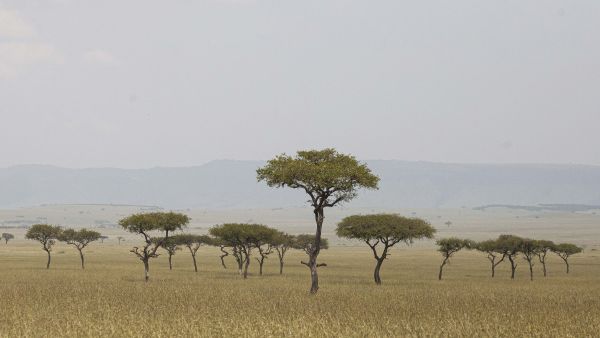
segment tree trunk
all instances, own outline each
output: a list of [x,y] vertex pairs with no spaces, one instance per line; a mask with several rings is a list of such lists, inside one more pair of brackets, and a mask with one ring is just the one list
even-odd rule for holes
[[566,265],[566,272],[568,275],[569,271],[569,266],[568,259],[564,259],[563,257],[563,259]]
[[51,261],[51,255],[49,250],[45,250],[47,251],[47,264],[46,268],[49,269]]
[[309,266],[311,273],[311,283],[310,294],[316,294],[319,288],[318,282],[317,263],[317,258],[320,252],[321,237],[322,231],[322,227],[324,219],[324,211],[322,207],[314,210],[316,224],[317,226],[315,237],[315,242],[309,256]]
[[168,260],[169,264],[169,270],[172,270],[172,254],[169,252]]
[[283,270],[284,264],[283,259],[280,259],[280,268],[279,270],[281,276],[283,272]]
[[533,281],[533,264],[532,266],[531,262],[529,262],[530,278],[531,281]]
[[381,258],[377,260],[376,266],[374,272],[374,278],[375,282],[377,285],[381,285],[382,283],[380,276],[380,271],[384,258]]
[[192,253],[193,263],[195,272],[198,272],[196,260],[195,255],[196,254]]
[[442,280],[443,268],[445,265],[448,259],[449,258],[445,258],[440,266],[438,278],[438,280]]
[[261,275],[262,277],[263,272],[263,268],[264,258],[261,258],[259,261],[259,275]]
[[148,282],[149,280],[149,265],[148,258],[146,258],[143,260],[144,266],[144,272],[145,282]]
[[243,278],[246,279],[247,279],[248,269],[250,262],[250,257],[246,255],[244,269],[243,274]]
[[494,278],[495,276],[495,270],[496,264],[495,266],[494,262],[492,262],[491,267],[491,277]]
[[84,262],[84,254],[83,256],[82,250],[79,250],[80,257],[81,263],[82,270],[83,269],[85,269]]
[[228,256],[229,254],[228,252],[224,250],[224,246],[220,246],[220,251],[223,252],[223,255],[220,256],[221,262],[224,269],[227,269],[226,265],[224,261],[224,257]]
[[508,256],[509,260],[511,264],[511,279],[514,279],[515,277],[515,275],[516,265],[512,256]]
[[545,259],[541,260],[543,259],[540,259],[541,265],[542,263],[543,271],[543,276],[546,277],[547,277],[547,272],[546,268]]

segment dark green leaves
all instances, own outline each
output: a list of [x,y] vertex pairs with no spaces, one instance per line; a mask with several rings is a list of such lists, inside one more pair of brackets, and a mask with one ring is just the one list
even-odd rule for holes
[[402,241],[409,243],[416,239],[428,238],[432,238],[435,230],[427,221],[417,218],[409,218],[394,214],[376,214],[372,215],[355,215],[344,218],[338,225],[336,230],[336,234],[341,237],[366,241],[376,240],[394,243]]

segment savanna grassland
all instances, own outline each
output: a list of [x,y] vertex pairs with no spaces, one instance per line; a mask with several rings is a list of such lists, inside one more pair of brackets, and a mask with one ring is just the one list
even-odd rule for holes
[[363,247],[336,247],[323,251],[319,259],[329,265],[320,269],[320,290],[316,296],[308,296],[309,281],[308,268],[298,263],[306,257],[298,251],[290,251],[284,273],[279,276],[276,255],[267,260],[264,276],[258,276],[256,261],[250,265],[251,275],[244,281],[237,274],[231,256],[226,258],[228,269],[221,267],[216,248],[203,248],[199,253],[199,273],[194,273],[189,253],[180,250],[174,257],[174,270],[168,271],[166,254],[151,261],[151,281],[144,284],[142,263],[128,252],[132,243],[93,243],[86,251],[86,271],[80,269],[76,250],[63,244],[56,245],[50,270],[45,269],[45,254],[36,243],[20,240],[0,247],[0,337],[30,336],[120,336],[153,337],[189,336],[338,336],[353,337],[376,336],[465,336],[579,337],[597,336],[600,329],[600,252],[588,250],[571,258],[571,274],[565,275],[563,262],[557,257],[549,257],[549,278],[542,278],[539,264],[535,266],[535,281],[529,281],[525,262],[520,259],[516,280],[510,280],[508,264],[498,266],[496,279],[490,279],[488,261],[482,254],[475,252],[459,252],[445,269],[443,282],[436,279],[441,256],[432,248],[402,246],[393,250],[391,258],[385,262],[382,272],[383,286],[376,286],[371,278],[374,260],[370,251]]

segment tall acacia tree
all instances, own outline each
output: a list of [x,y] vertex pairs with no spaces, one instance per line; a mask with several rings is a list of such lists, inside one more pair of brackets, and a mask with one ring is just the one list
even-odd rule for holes
[[299,151],[295,157],[282,154],[269,161],[264,167],[257,170],[257,181],[265,181],[269,187],[287,187],[304,190],[310,198],[309,202],[312,206],[316,224],[315,241],[309,254],[308,266],[311,274],[311,283],[310,294],[316,294],[318,287],[317,258],[321,249],[321,240],[322,228],[325,216],[324,212],[325,208],[333,207],[343,202],[348,202],[357,196],[357,190],[362,188],[371,189],[377,189],[379,180],[364,163],[359,162],[352,156],[339,153],[334,149]]
[[487,240],[478,243],[475,245],[475,249],[482,252],[487,254],[487,257],[490,262],[491,268],[491,277],[494,278],[495,276],[495,269],[498,265],[504,261],[506,254],[502,251],[498,249],[498,240]]
[[13,239],[14,237],[14,235],[10,233],[2,233],[1,237],[5,240],[5,244],[8,244],[8,241]]
[[101,234],[98,232],[92,230],[82,229],[78,230],[70,229],[64,229],[58,238],[61,241],[74,246],[78,251],[80,256],[81,266],[82,269],[85,269],[84,257],[83,253],[83,249],[92,242],[96,241],[100,238]]
[[278,232],[272,241],[272,245],[275,249],[278,255],[280,269],[278,273],[283,274],[284,260],[285,255],[288,250],[294,245],[295,236],[282,232]]
[[462,239],[451,237],[453,238],[438,239],[435,244],[439,246],[438,251],[443,255],[443,260],[440,266],[438,278],[440,280],[442,280],[443,268],[448,262],[449,264],[449,259],[457,252],[465,248],[471,249],[475,244],[469,240]]
[[570,256],[576,254],[580,253],[584,250],[583,249],[574,244],[568,243],[563,243],[555,245],[552,249],[552,251],[558,255],[565,262],[566,266],[566,272],[568,275],[569,271],[569,264],[568,260]]
[[538,240],[537,243],[538,249],[536,253],[537,256],[539,261],[542,265],[543,269],[543,276],[547,278],[546,257],[548,252],[552,251],[552,250],[555,246],[554,242],[546,240]]
[[25,236],[27,239],[36,240],[42,244],[42,249],[47,252],[47,263],[46,268],[49,269],[51,261],[51,252],[52,248],[61,234],[62,230],[60,226],[56,226],[47,224],[36,224],[31,226],[28,230]]
[[524,259],[528,262],[530,274],[530,280],[533,281],[533,271],[534,261],[537,256],[539,248],[538,245],[538,241],[526,238],[521,240],[519,251],[522,253]]
[[[155,212],[151,213],[146,213],[134,214],[120,220],[119,224],[127,231],[141,235],[144,241],[141,247],[135,246],[130,252],[134,253],[144,264],[144,278],[146,282],[149,280],[149,259],[158,257],[157,251],[169,237],[169,233],[181,229],[189,223],[189,217],[183,214],[171,212]],[[165,236],[156,237],[152,237],[152,232],[163,232]]]
[[212,240],[209,236],[205,235],[183,234],[179,234],[172,237],[174,242],[178,245],[185,246],[189,251],[192,257],[193,264],[195,272],[198,272],[196,257],[197,252],[202,245],[207,244],[212,244]]
[[366,243],[372,250],[376,263],[374,273],[374,280],[377,285],[381,284],[380,270],[384,260],[388,258],[390,249],[399,242],[403,242],[410,245],[414,240],[426,238],[432,238],[436,230],[426,221],[418,218],[409,218],[393,214],[375,214],[373,215],[355,215],[344,218],[337,226],[336,232],[338,236],[351,239],[357,239]]

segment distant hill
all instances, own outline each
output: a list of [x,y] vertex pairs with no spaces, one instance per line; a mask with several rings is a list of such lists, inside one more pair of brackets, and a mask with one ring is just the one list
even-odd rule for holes
[[[305,205],[306,197],[302,192],[288,189],[273,189],[256,182],[255,170],[265,163],[260,161],[241,161],[222,160],[211,162],[201,166],[176,168],[159,168],[131,170],[109,168],[73,169],[34,165],[17,166],[0,169],[0,208],[7,208],[45,204],[63,204],[78,203],[155,205],[167,208],[273,208]],[[600,205],[600,166],[560,165],[516,165],[450,164],[385,160],[367,161],[370,168],[381,177],[380,190],[364,192],[349,205],[359,207],[406,208],[473,207],[484,205],[514,205],[569,204]]]

